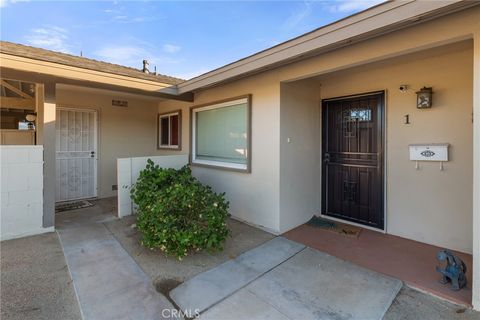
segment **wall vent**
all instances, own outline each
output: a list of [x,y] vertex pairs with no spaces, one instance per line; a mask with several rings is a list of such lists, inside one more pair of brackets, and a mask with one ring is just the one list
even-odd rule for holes
[[112,106],[121,107],[128,107],[128,101],[124,100],[112,100]]

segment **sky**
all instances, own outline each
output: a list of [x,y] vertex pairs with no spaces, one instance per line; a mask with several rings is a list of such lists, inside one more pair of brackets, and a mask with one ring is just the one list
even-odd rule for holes
[[123,65],[141,69],[143,59],[149,59],[151,72],[156,65],[158,73],[188,79],[260,51],[382,2],[382,0],[278,1],[103,1],[48,1],[0,0],[0,39],[71,54]]

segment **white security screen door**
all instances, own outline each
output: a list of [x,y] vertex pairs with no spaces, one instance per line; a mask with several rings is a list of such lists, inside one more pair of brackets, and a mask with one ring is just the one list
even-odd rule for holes
[[95,110],[87,110],[64,108],[57,108],[56,115],[56,201],[62,201],[97,197],[97,114]]

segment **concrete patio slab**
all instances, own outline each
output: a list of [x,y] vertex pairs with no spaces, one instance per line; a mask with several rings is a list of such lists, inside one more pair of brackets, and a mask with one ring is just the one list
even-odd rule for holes
[[85,319],[163,319],[162,315],[170,315],[170,311],[162,314],[165,309],[173,309],[171,303],[163,296],[157,293],[149,278],[102,224],[88,224],[81,227],[64,229],[59,231],[60,238],[78,297],[83,315]]
[[402,287],[402,282],[398,280],[352,264],[311,248],[307,248],[297,255],[263,276],[245,288],[292,319],[381,319]]
[[222,319],[227,320],[231,319],[240,320],[250,320],[254,319],[271,320],[289,320],[289,318],[281,313],[271,305],[263,301],[247,290],[242,289],[235,294],[227,298],[218,305],[208,310],[198,318],[202,320],[215,320]]
[[217,267],[196,276],[171,291],[170,296],[182,310],[194,310],[198,309],[201,312],[221,301],[249,283],[299,252],[305,248],[305,246],[281,237],[277,237],[237,257],[236,259],[225,262]]
[[[262,313],[280,314],[283,318],[292,319],[330,319],[334,320],[349,319],[382,319],[403,285],[401,281],[367,270],[311,248],[307,248],[235,293],[225,300],[212,307],[202,315],[201,319],[238,319],[244,319],[243,315],[250,309],[257,309]],[[254,314],[248,319],[263,319]]]

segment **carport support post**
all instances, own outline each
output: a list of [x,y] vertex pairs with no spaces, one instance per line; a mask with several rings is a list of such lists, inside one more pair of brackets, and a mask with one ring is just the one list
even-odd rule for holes
[[55,212],[55,177],[56,173],[55,164],[55,129],[56,107],[54,92],[45,92],[44,84],[37,84],[36,88],[37,96],[37,121],[38,125],[37,134],[37,145],[43,145],[44,151],[44,170],[43,213],[43,227],[46,228],[54,226]]
[[473,252],[472,250],[473,255],[472,304],[475,310],[480,310],[480,30],[478,30],[474,33],[473,68]]

